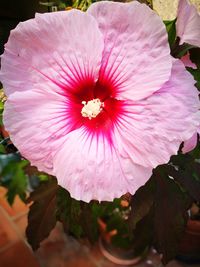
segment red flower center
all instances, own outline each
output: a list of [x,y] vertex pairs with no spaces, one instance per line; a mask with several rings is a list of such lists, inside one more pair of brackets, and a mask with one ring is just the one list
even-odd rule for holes
[[[119,117],[123,114],[124,110],[124,101],[117,100],[117,88],[107,79],[99,79],[96,83],[92,78],[88,78],[83,80],[76,83],[71,90],[66,90],[71,92],[68,97],[69,101],[67,112],[68,116],[70,116],[71,125],[74,130],[82,126],[86,128],[89,133],[94,134],[102,134],[106,136],[110,139],[111,133],[113,128]],[[90,114],[93,102],[95,106],[94,117]]]

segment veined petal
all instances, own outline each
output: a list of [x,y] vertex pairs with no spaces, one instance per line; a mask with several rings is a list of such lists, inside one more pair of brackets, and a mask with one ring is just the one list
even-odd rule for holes
[[181,143],[182,142],[189,139],[198,128],[200,119],[198,91],[194,85],[194,78],[186,71],[184,66],[181,61],[177,60],[173,65],[171,77],[169,81],[163,85],[161,89],[148,98],[141,101],[127,103],[126,111],[120,119],[114,132],[116,139],[112,142],[116,145],[116,149],[121,157],[129,157],[136,163],[148,167],[152,166],[153,168],[160,164],[167,163],[171,155],[176,154]]
[[187,43],[196,46],[200,47],[200,15],[194,5],[190,4],[187,0],[180,0],[179,3],[177,16],[176,27],[177,34],[180,38],[180,44]]
[[118,3],[110,1],[101,1],[90,6],[87,12],[88,13],[94,16],[104,37],[104,47],[103,56],[99,79],[102,81],[105,79],[110,80],[117,90],[113,97],[117,97],[121,99],[125,99],[138,100],[146,97],[156,91],[169,79],[172,63],[166,30],[164,25],[159,16],[144,4],[140,4],[136,1],[129,3]]
[[[4,123],[6,128],[10,135],[13,142],[18,148],[21,154],[41,170],[52,174],[52,154],[56,148],[55,142],[64,135],[78,127],[82,124],[77,120],[72,121],[72,115],[70,114],[72,103],[71,98],[76,96],[76,94],[89,94],[89,89],[86,84],[93,84],[97,78],[103,49],[103,42],[102,35],[98,29],[97,23],[93,17],[80,11],[72,10],[73,11],[38,15],[36,18],[19,24],[12,32],[5,48],[5,52],[2,57],[2,62],[1,77],[8,100],[5,106],[4,117]],[[79,102],[74,104],[81,110],[81,98]]]
[[102,136],[91,136],[86,132],[84,128],[79,128],[79,129],[71,133],[66,136],[61,149],[57,150],[54,160],[54,172],[58,180],[58,184],[67,189],[73,198],[87,202],[91,200],[107,201],[111,201],[115,198],[119,198],[124,194],[128,192],[134,194],[137,189],[144,184],[150,177],[152,172],[152,168],[147,168],[133,163],[129,157],[120,157],[116,151],[112,148],[106,138]]
[[[46,88],[40,87],[40,90],[19,92],[20,91],[11,94],[5,104],[4,114],[3,119],[6,130],[8,131],[11,139],[14,144],[19,150],[23,157],[27,158],[31,163],[33,165],[37,166],[39,170],[53,174],[52,171],[53,167],[52,160],[53,153],[55,149],[59,149],[57,141],[64,135],[73,130],[75,125],[71,123],[70,117],[68,113],[68,104],[66,98],[54,92],[51,84],[46,83]],[[47,94],[47,89],[49,90]]]
[[77,88],[77,84],[86,79],[97,80],[102,55],[103,45],[103,39],[98,27],[97,23],[93,17],[83,12],[76,10],[67,11],[48,14],[42,14],[33,19],[20,23],[11,33],[8,42],[5,46],[5,51],[2,58],[1,80],[4,86],[5,90],[7,96],[16,91],[22,91],[31,90],[34,85],[41,86],[39,85],[50,81],[56,85],[55,89],[60,93],[67,90],[72,91]]

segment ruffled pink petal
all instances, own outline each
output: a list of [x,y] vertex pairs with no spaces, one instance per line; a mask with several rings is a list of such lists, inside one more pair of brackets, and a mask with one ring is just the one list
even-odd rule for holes
[[[5,127],[9,133],[11,140],[19,150],[21,154],[31,162],[31,164],[37,166],[40,171],[44,171],[52,174],[53,165],[52,164],[52,156],[55,149],[59,149],[57,141],[64,135],[74,129],[68,118],[66,99],[62,96],[52,91],[51,85],[47,83],[47,87],[50,93],[46,93],[45,90],[18,92],[11,94],[5,104],[4,114],[3,119]],[[40,89],[42,89],[41,85]]]
[[171,78],[161,89],[148,98],[145,99],[136,103],[131,101],[127,105],[126,110],[118,121],[115,131],[115,136],[116,140],[114,141],[115,147],[120,157],[129,157],[137,164],[148,167],[155,167],[160,164],[167,163],[171,155],[176,154],[182,141],[188,140],[197,129],[199,125],[200,118],[198,92],[194,85],[194,81],[192,77],[185,69],[184,65],[178,60],[176,60],[173,65]]
[[60,185],[68,190],[73,198],[87,202],[93,199],[101,201],[111,201],[115,198],[119,198],[124,194],[128,192],[134,194],[137,189],[144,184],[150,177],[152,172],[152,168],[146,168],[136,164],[128,157],[121,157],[118,153],[103,136],[89,136],[83,127],[67,135],[61,149],[57,151],[57,153],[54,159],[54,172],[57,177],[59,185]]
[[198,138],[197,133],[194,133],[189,139],[185,141],[182,149],[182,153],[184,153],[184,154],[189,152],[191,151],[196,147]]
[[200,47],[200,15],[194,5],[190,4],[189,1],[185,0],[180,0],[179,2],[177,18],[176,25],[177,36],[180,37],[180,44],[187,43],[196,46]]
[[33,19],[20,23],[11,33],[8,42],[5,46],[5,51],[2,57],[2,65],[0,77],[5,89],[6,96],[16,91],[22,91],[31,90],[33,85],[45,83],[49,80],[57,86],[57,91],[61,92],[64,88],[75,88],[78,83],[86,78],[97,79],[102,55],[103,45],[103,39],[98,27],[97,23],[93,17],[78,10],[73,10],[66,12],[66,11],[47,14],[42,14]]
[[22,155],[41,170],[52,174],[53,164],[52,160],[53,155],[59,147],[58,141],[66,134],[81,126],[82,122],[74,118],[73,112],[77,109],[80,114],[83,105],[81,103],[83,95],[89,98],[91,89],[98,75],[103,47],[103,39],[96,22],[93,17],[89,15],[76,10],[73,11],[39,15],[34,19],[19,24],[16,29],[12,31],[3,55],[2,60],[1,79],[3,83],[5,91],[8,97],[4,113],[4,123],[6,128],[10,135],[13,142],[19,150]]
[[138,100],[146,97],[160,88],[165,81],[167,81],[170,75],[172,63],[165,26],[157,14],[145,5],[140,4],[136,1],[129,3],[118,3],[110,1],[101,1],[90,6],[87,12],[88,13],[94,16],[104,37],[104,47],[102,64],[100,72],[100,78],[101,82],[105,80],[110,80],[112,84],[116,87],[116,92],[113,92],[113,96],[122,99]]

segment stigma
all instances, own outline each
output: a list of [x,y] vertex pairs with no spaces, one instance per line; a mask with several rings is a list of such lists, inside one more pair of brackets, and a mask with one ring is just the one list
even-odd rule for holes
[[96,117],[102,110],[103,106],[103,104],[100,100],[100,99],[96,98],[98,99],[94,99],[86,102],[87,101],[82,101],[83,106],[84,105],[81,111],[81,113],[83,117],[88,117],[91,121],[91,119]]

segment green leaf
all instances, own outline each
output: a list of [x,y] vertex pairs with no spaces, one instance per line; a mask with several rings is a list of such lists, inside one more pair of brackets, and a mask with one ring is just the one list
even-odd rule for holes
[[3,144],[0,144],[0,154],[5,154],[6,152],[5,148]]
[[43,182],[48,181],[49,177],[47,174],[41,173],[42,174],[38,174],[38,177],[41,182]]
[[195,175],[192,171],[191,169],[191,173],[189,170],[185,171],[179,170],[181,171],[178,171],[174,170],[174,171],[172,174],[175,180],[186,190],[187,190],[190,195],[194,200],[199,201],[200,201],[200,180],[197,180]]
[[133,232],[133,245],[136,257],[138,255],[140,255],[141,256],[145,251],[147,249],[152,245],[153,241],[154,233],[153,229],[154,229],[153,219],[154,217],[153,210],[153,206],[152,206],[148,213],[137,223],[136,227]]
[[83,231],[82,227],[80,223],[81,213],[80,201],[78,201],[70,197],[70,195],[64,188],[60,187],[57,193],[57,211],[56,215],[58,220],[63,224],[64,229],[66,232],[71,234],[77,238],[81,237],[83,233]]
[[154,209],[154,240],[157,251],[163,255],[162,262],[165,264],[174,258],[177,254],[178,246],[185,228],[187,216],[187,210],[191,204],[191,200],[180,188],[173,180],[169,178],[166,170],[164,166],[160,166],[153,172],[153,177],[156,181],[156,187]]
[[192,67],[187,67],[186,69],[191,73],[194,78],[194,79],[196,82],[196,84],[195,84],[198,90],[200,90],[200,67],[199,67],[196,69],[190,68]]
[[1,100],[0,103],[0,113],[2,109],[3,111],[4,107],[4,104]]
[[188,51],[194,48],[194,46],[186,43],[184,43],[184,44],[179,46],[177,50],[176,56],[174,57],[179,58],[180,58],[184,56]]
[[97,219],[94,215],[92,211],[93,209],[93,204],[92,202],[88,204],[88,203],[81,202],[81,223],[84,234],[85,234],[90,242],[93,243],[98,240],[98,226]]
[[3,126],[2,118],[3,116],[4,104],[1,100],[0,103],[0,125]]
[[176,166],[168,166],[167,169],[168,174],[171,176],[180,184],[183,189],[187,191],[192,198],[197,201],[200,201],[200,163],[193,158],[192,155],[186,154],[180,154],[180,155],[172,157],[171,161]]
[[73,3],[73,7],[76,8],[80,9],[84,11],[86,11],[92,3],[92,0],[74,0]]
[[0,184],[8,189],[6,195],[8,201],[10,205],[12,205],[14,201],[16,194],[17,196],[18,194],[22,201],[25,201],[26,196],[27,182],[27,177],[25,173],[24,168],[28,163],[24,160],[22,161],[19,154],[15,153],[11,153],[9,154],[0,154]]
[[2,185],[4,185],[8,189],[6,194],[7,200],[8,201],[10,205],[12,205],[16,196],[18,195],[21,199],[21,200],[25,202],[26,197],[27,183],[27,177],[24,171],[24,167],[29,163],[27,161],[23,160],[24,161],[17,162],[13,162],[9,163],[6,167],[4,167],[2,174]]
[[140,255],[152,244],[153,240],[154,226],[153,224],[154,212],[155,193],[156,187],[156,180],[151,177],[146,184],[138,189],[135,194],[132,198],[131,203],[131,213],[129,219],[131,227],[133,231],[133,243],[135,254],[136,255]]
[[200,70],[200,55],[199,57],[200,53],[200,48],[194,47],[196,48],[191,49],[190,52],[190,57],[191,61],[197,65]]
[[181,45],[179,45],[180,39],[181,38],[177,37],[175,42],[174,43],[171,47],[171,55],[176,58],[180,58],[179,59],[185,55],[186,54],[188,54],[186,53],[195,47],[195,46],[185,43]]
[[165,24],[168,35],[168,40],[171,48],[172,46],[175,42],[176,38],[176,18],[175,20],[169,21],[164,21],[164,25]]
[[21,158],[19,154],[15,153],[12,153],[8,154],[0,154],[0,174],[1,174],[3,170],[6,166],[12,162],[20,162],[21,160]]
[[152,206],[154,201],[155,185],[155,180],[153,179],[149,179],[149,181],[143,186],[139,188],[132,198],[131,201],[130,206],[131,204],[131,212],[129,217],[130,225],[131,223],[131,228],[134,229],[139,221],[145,217],[149,212]]
[[56,221],[56,196],[58,189],[58,187],[56,179],[53,179],[43,183],[33,192],[31,194],[27,202],[35,201],[30,208],[28,216],[28,225],[26,231],[27,239],[33,250],[38,249],[41,241],[42,241],[50,234],[51,230],[55,227]]

